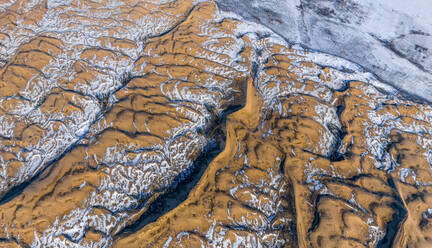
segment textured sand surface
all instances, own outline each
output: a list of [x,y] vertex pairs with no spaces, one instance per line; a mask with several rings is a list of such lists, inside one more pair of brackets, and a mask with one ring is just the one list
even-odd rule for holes
[[432,106],[384,84],[358,66],[340,58],[290,45],[271,30],[220,10],[214,1],[10,1],[0,5],[0,223],[0,247],[402,247],[432,247]]
[[430,2],[426,0],[413,0],[409,1],[399,0],[215,0],[222,10],[233,12],[246,19],[266,26],[283,37],[287,42],[330,54],[355,62],[373,73],[383,81],[413,95],[432,101],[432,17],[430,13],[432,9]]

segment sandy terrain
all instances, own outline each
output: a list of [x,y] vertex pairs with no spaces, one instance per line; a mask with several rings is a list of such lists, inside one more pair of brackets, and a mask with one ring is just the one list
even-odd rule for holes
[[290,45],[273,31],[220,10],[214,1],[70,1],[10,1],[0,6],[0,247],[402,247],[432,247],[432,106],[383,83],[357,65],[337,57]]

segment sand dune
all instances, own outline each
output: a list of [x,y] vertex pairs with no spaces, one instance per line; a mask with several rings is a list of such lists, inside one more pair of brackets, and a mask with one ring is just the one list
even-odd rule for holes
[[214,1],[13,1],[1,5],[0,12],[0,247],[425,247],[432,246],[430,221],[432,217],[431,165],[432,161],[432,106],[427,102],[406,94],[381,81],[361,67],[341,58],[292,45],[270,29],[219,9]]

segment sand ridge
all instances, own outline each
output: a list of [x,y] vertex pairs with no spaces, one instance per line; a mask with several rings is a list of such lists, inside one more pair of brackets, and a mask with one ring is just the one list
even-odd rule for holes
[[[213,1],[179,1],[106,2],[65,2],[49,1],[12,3],[1,12],[3,43],[8,54],[1,53],[4,63],[0,72],[0,197],[0,245],[7,247],[385,247],[424,247],[430,244],[431,193],[431,121],[432,107],[381,83],[368,73],[349,66],[349,62],[290,45],[271,31],[220,11]],[[195,162],[212,141],[223,144],[224,148],[208,166],[186,200],[154,221],[131,233],[124,231],[152,209],[151,205],[190,173]],[[228,110],[241,106],[239,110],[226,116]]]

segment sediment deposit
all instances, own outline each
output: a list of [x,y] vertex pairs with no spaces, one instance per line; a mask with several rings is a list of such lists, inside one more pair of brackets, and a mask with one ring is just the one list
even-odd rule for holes
[[432,155],[432,106],[426,101],[408,95],[382,82],[357,65],[337,57],[291,45],[271,30],[219,9],[214,1],[70,1],[12,1],[0,6],[0,246],[5,247],[425,247],[432,245],[431,171]]

